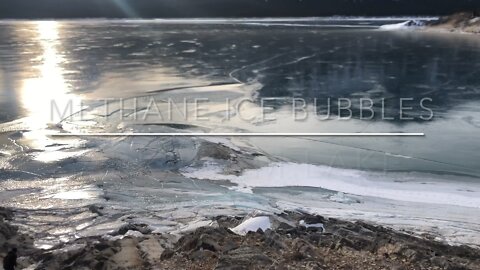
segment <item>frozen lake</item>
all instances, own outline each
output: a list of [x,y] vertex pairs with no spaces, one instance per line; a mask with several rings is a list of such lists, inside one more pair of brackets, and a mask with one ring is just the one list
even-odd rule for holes
[[[68,21],[0,21],[0,200],[2,204],[19,209],[18,223],[30,229],[39,224],[44,225],[38,244],[45,245],[79,236],[105,232],[130,219],[139,219],[162,231],[180,230],[183,225],[217,214],[249,212],[252,208],[267,211],[299,208],[331,216],[369,220],[400,228],[432,233],[453,242],[479,245],[480,205],[480,38],[472,35],[436,33],[424,31],[381,31],[379,25],[402,22],[407,19],[327,19],[306,19],[208,20],[90,20]],[[307,133],[366,132],[425,133],[425,137],[301,137],[279,138],[251,137],[51,137],[51,133],[93,133],[118,132],[200,132]],[[91,204],[103,207],[103,217],[91,212]]]

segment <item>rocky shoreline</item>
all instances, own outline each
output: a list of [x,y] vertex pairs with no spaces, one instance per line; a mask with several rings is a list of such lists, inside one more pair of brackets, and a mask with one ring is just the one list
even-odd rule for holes
[[427,23],[427,29],[431,30],[435,30],[453,32],[465,33],[480,34],[480,11],[476,12],[463,12],[454,14],[450,16],[441,17],[439,20]]
[[[9,223],[15,213],[7,209],[0,209],[0,255],[2,259],[10,248],[17,247],[19,251],[18,269],[210,269],[480,269],[480,249],[464,246],[451,246],[431,239],[427,236],[421,237],[362,222],[350,222],[299,212],[286,212],[276,215],[257,213],[246,217],[220,216],[213,219],[210,226],[197,228],[180,234],[155,234],[146,224],[128,224],[105,236],[83,238],[59,245],[50,250],[34,249],[32,237],[23,235]],[[260,219],[264,224],[253,222]]]

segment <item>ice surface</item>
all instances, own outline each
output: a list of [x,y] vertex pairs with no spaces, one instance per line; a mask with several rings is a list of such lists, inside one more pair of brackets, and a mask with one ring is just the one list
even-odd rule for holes
[[[45,244],[92,235],[105,234],[119,227],[127,220],[151,225],[158,232],[175,232],[209,224],[209,220],[218,215],[243,215],[257,208],[269,212],[287,209],[309,209],[316,213],[343,218],[363,219],[405,228],[435,232],[461,243],[477,242],[479,219],[478,157],[479,82],[476,78],[480,53],[477,39],[430,35],[418,31],[403,35],[387,31],[371,31],[371,27],[427,18],[335,18],[293,19],[103,20],[62,21],[40,34],[36,21],[0,22],[2,54],[0,76],[7,83],[0,87],[0,119],[11,120],[40,113],[49,114],[49,107],[27,115],[22,110],[38,102],[59,96],[44,85],[60,87],[63,93],[86,98],[85,119],[68,118],[59,125],[37,122],[32,127],[47,128],[47,132],[291,132],[424,131],[429,135],[424,139],[404,139],[290,138],[266,139],[190,138],[52,138],[41,132],[31,132],[30,118],[0,124],[0,200],[2,205],[18,208],[18,222],[35,232]],[[401,123],[394,121],[320,121],[291,122],[291,110],[281,111],[291,97],[319,98],[340,96],[355,99],[362,97],[393,99],[412,95],[416,97],[430,95],[441,107],[436,119],[427,123]],[[219,100],[279,96],[284,99],[274,106],[280,116],[276,122],[243,122],[232,112],[232,121],[225,121],[225,106],[222,101],[209,105],[211,120],[204,123],[181,121],[176,114],[173,120],[134,122],[133,117],[141,118],[145,94],[160,99],[207,98]],[[95,98],[124,98],[128,108],[124,111],[112,100],[109,113]],[[258,101],[244,106],[244,116],[259,116]],[[42,46],[42,37],[54,39],[55,47]],[[132,98],[140,96],[138,108],[132,108]],[[271,160],[296,161],[267,165]],[[350,27],[365,27],[360,32]],[[17,35],[19,30],[30,35]]]
[[351,194],[403,201],[451,205],[480,208],[480,184],[472,179],[468,182],[466,177],[463,182],[457,177],[456,181],[449,181],[440,177],[427,174],[420,174],[414,175],[406,173],[389,174],[387,178],[383,173],[368,172],[348,169],[344,169],[306,164],[288,163],[275,163],[263,168],[252,170],[247,170],[239,176],[221,174],[222,168],[213,163],[206,163],[203,167],[195,170],[191,168],[183,173],[187,177],[193,178],[215,180],[228,180],[241,186],[254,187],[316,187]]

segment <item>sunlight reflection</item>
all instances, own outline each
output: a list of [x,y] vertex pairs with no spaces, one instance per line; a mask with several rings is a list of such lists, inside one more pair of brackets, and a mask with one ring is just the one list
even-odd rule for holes
[[52,114],[52,100],[56,103],[59,108],[65,108],[69,102],[73,102],[78,99],[74,95],[69,93],[72,87],[66,81],[63,76],[64,72],[62,65],[65,61],[64,56],[58,51],[62,48],[61,37],[61,26],[58,22],[52,21],[35,22],[37,36],[37,40],[40,46],[38,49],[38,58],[42,63],[34,67],[38,72],[37,77],[27,79],[23,82],[21,94],[21,101],[27,113],[26,123],[32,132],[26,136],[40,144],[42,144],[41,140],[45,141],[47,138],[41,135],[41,131],[51,123],[57,123],[61,120],[58,114]]
[[63,70],[60,65],[64,62],[63,56],[59,54],[58,49],[62,45],[59,36],[59,27],[58,22],[37,22],[38,40],[40,44],[42,53],[40,55],[42,64],[36,67],[40,73],[38,77],[25,80],[23,86],[21,99],[25,109],[29,112],[30,122],[32,128],[36,127],[40,128],[51,122],[59,121],[59,119],[51,119],[50,106],[52,99],[60,105],[67,104],[68,100],[74,96],[68,94],[70,87],[65,81],[63,77]]

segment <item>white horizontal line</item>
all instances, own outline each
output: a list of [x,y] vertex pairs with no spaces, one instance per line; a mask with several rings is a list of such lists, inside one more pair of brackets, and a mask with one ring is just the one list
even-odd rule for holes
[[50,135],[54,137],[72,137],[76,136],[81,137],[424,137],[426,133],[59,133]]

